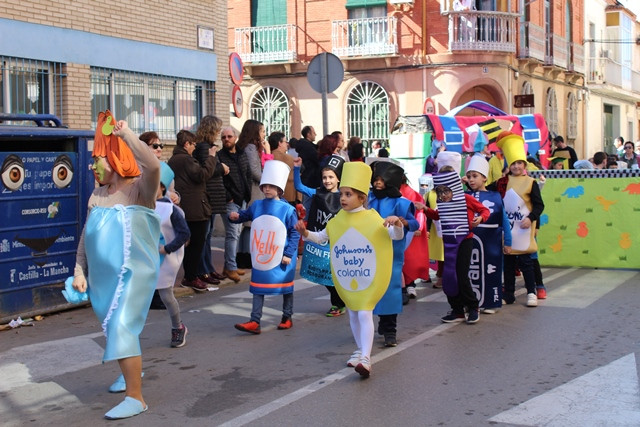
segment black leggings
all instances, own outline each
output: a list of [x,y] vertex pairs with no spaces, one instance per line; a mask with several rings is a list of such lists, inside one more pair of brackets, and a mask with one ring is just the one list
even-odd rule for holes
[[195,279],[197,276],[199,264],[201,260],[204,246],[207,229],[209,223],[208,219],[203,221],[186,221],[191,234],[189,242],[185,247],[183,263],[184,273],[185,279],[190,281]]

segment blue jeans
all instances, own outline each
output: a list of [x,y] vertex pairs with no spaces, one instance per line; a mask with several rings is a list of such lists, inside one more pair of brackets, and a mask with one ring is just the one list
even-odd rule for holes
[[210,274],[215,272],[215,269],[213,265],[211,247],[211,240],[213,233],[215,217],[218,214],[212,214],[210,221],[208,222],[206,234],[205,241],[200,262],[198,268],[198,276],[206,274]]
[[[264,302],[264,295],[258,295],[254,294],[253,299],[252,310],[250,320],[259,323],[261,319]],[[291,318],[293,311],[293,292],[288,294],[283,294],[283,317]]]
[[225,228],[225,238],[224,269],[232,271],[237,270],[236,258],[238,242],[242,226],[242,224],[237,224],[229,222],[228,215],[232,212],[238,212],[241,207],[232,201],[226,204],[226,215],[222,216],[223,223]]

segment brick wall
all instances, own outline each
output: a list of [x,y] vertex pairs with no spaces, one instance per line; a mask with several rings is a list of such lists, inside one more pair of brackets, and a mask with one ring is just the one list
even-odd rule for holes
[[[111,0],[107,2],[92,0],[2,0],[0,10],[0,18],[9,19],[88,32],[138,41],[147,42],[188,49],[197,49],[197,25],[214,28],[214,51],[218,55],[215,112],[225,123],[229,123],[230,88],[228,74],[227,11],[227,2],[218,0],[142,0],[138,1],[120,0]],[[68,72],[63,96],[69,96],[64,113],[66,122],[86,128],[91,117],[85,117],[90,108],[88,67],[76,64],[66,64]]]

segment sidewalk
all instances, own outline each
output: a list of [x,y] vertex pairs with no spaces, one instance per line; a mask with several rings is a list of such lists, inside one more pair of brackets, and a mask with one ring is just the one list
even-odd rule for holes
[[[211,247],[213,259],[213,264],[216,271],[221,274],[224,268],[224,243],[225,239],[224,234],[224,228],[221,220],[218,215],[216,218],[214,232],[211,242]],[[196,294],[197,292],[190,288],[182,287],[181,283],[184,274],[182,268],[181,268],[176,278],[176,281],[174,287],[174,295],[177,297]],[[225,279],[220,282],[219,287],[228,287],[237,283],[229,279]],[[242,283],[250,281],[251,274],[251,270],[246,270],[247,274],[243,275],[238,283]]]

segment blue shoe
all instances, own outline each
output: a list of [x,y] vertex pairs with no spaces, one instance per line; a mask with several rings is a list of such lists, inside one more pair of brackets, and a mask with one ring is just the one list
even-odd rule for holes
[[[123,374],[121,374],[116,380],[109,388],[109,392],[112,393],[118,393],[125,392],[126,390],[126,383]],[[140,377],[144,377],[144,372],[142,372]]]
[[134,398],[127,396],[122,402],[113,408],[105,414],[105,418],[111,420],[122,419],[131,417],[139,414],[146,411],[148,409],[148,405],[143,407],[142,402]]

